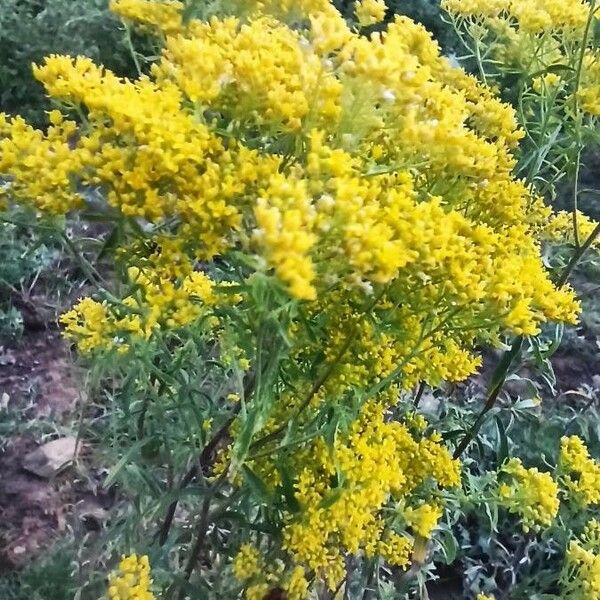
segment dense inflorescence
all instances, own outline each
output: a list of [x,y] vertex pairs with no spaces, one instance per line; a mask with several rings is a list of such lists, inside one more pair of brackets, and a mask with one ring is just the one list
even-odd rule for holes
[[562,574],[562,596],[578,600],[594,600],[600,596],[600,522],[593,518],[586,525],[582,534],[570,542],[567,552],[566,561]]
[[525,468],[519,459],[514,458],[507,462],[500,471],[508,476],[508,481],[501,484],[499,490],[500,504],[504,506],[511,512],[518,514],[521,520],[524,531],[548,526],[552,523],[558,512],[560,503],[559,497],[559,487],[550,473],[541,472],[536,468]]
[[530,33],[537,33],[554,30],[574,30],[584,27],[588,17],[589,6],[584,0],[572,0],[568,2],[560,2],[555,0],[445,0],[441,3],[445,9],[455,14],[467,17],[507,18],[514,22],[518,28]]
[[[449,62],[423,27],[398,16],[384,30],[361,36],[361,29],[385,18],[383,2],[366,0],[356,4],[357,23],[349,25],[328,1],[230,3],[231,13],[187,19],[178,1],[113,0],[113,9],[127,20],[159,33],[165,45],[149,74],[126,80],[82,57],[49,56],[33,72],[62,110],[51,111],[49,129],[39,132],[20,119],[0,119],[0,171],[4,196],[52,214],[100,212],[123,238],[116,253],[119,287],[79,301],[62,319],[66,334],[87,355],[132,355],[144,345],[163,343],[171,353],[185,327],[201,333],[226,368],[235,363],[254,387],[226,397],[239,403],[241,413],[229,429],[232,439],[212,473],[239,488],[246,477],[258,478],[280,507],[279,563],[267,561],[274,544],[243,543],[230,568],[249,598],[263,598],[271,587],[283,589],[291,599],[306,598],[312,585],[339,587],[348,554],[382,559],[394,567],[408,567],[415,548],[427,541],[443,518],[446,491],[460,484],[460,465],[423,419],[397,416],[398,395],[418,384],[463,380],[478,369],[477,343],[497,343],[505,334],[536,335],[546,321],[575,322],[580,308],[570,287],[554,285],[542,261],[542,242],[562,227],[528,183],[515,177],[515,149],[523,136],[512,108],[498,99],[492,90]],[[513,461],[502,469],[509,481],[501,491],[504,504],[530,527],[548,524],[558,510],[557,487],[551,477]],[[134,559],[121,565],[124,575],[114,579],[111,589],[136,578],[147,587],[147,564]],[[511,14],[528,31],[541,19],[521,3],[511,3]],[[564,27],[581,26],[575,11],[560,14]]]
[[577,436],[571,436],[561,438],[559,468],[562,476],[561,481],[571,499],[581,507],[600,504],[600,462],[590,457],[588,450],[582,439]]
[[122,558],[118,570],[109,577],[108,594],[109,600],[154,600],[154,596],[151,590],[150,568],[147,556],[138,556],[133,554]]

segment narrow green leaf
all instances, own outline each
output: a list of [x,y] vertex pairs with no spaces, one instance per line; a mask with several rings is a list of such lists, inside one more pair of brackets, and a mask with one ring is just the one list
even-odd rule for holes
[[268,503],[271,499],[271,495],[266,485],[250,468],[243,464],[242,471],[245,479],[249,487],[256,498],[264,503]]
[[495,420],[498,438],[498,443],[497,456],[498,464],[503,464],[509,456],[508,440],[505,427],[503,422],[499,415],[495,415]]

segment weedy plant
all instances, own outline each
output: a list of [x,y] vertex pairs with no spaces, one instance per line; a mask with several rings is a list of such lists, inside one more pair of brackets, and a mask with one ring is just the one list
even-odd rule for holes
[[[528,347],[543,359],[555,345],[535,341],[545,323],[576,324],[581,307],[566,280],[597,239],[600,228],[578,211],[581,192],[576,184],[572,214],[556,214],[543,202],[553,185],[596,135],[595,80],[594,2],[510,2],[445,4],[481,69],[482,82],[445,58],[426,29],[399,15],[380,32],[361,35],[387,16],[382,0],[362,0],[349,22],[326,0],[199,3],[112,0],[112,9],[130,26],[156,35],[164,47],[145,77],[124,80],[85,57],[49,56],[33,70],[55,104],[47,131],[36,130],[20,118],[1,117],[0,171],[7,179],[6,200],[55,215],[74,213],[110,225],[102,253],[114,257],[114,276],[108,284],[88,260],[85,267],[98,288],[61,318],[65,329],[100,384],[90,434],[110,467],[105,483],[126,499],[107,530],[109,549],[126,554],[106,584],[105,575],[115,557],[91,551],[78,575],[80,597],[139,598],[377,598],[423,597],[441,559],[453,563],[469,514],[489,514],[490,538],[499,530],[497,513],[530,538],[561,530],[552,546],[557,566],[539,593],[597,598],[599,563],[593,508],[599,503],[600,466],[576,434],[554,438],[552,463],[514,455],[503,419],[495,419],[500,447],[483,470],[469,453],[483,444],[477,434],[499,410],[498,400],[512,363]],[[479,369],[481,344],[506,348],[478,416],[450,410],[429,421],[418,411],[423,389],[463,381]],[[551,64],[542,61],[518,66],[517,112],[487,84],[515,76],[509,43],[515,37],[555,48]],[[471,580],[473,594],[501,590],[504,580]],[[556,89],[551,79],[558,71],[566,78]],[[567,244],[565,251],[550,253],[555,244]]]

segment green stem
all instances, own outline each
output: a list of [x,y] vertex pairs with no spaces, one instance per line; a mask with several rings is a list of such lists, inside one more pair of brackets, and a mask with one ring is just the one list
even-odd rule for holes
[[580,241],[578,223],[578,210],[579,182],[581,163],[582,148],[580,143],[578,143],[573,189],[573,194],[572,199],[573,203],[572,218],[574,241],[576,249],[580,249]]
[[[301,403],[295,414],[294,419],[298,418],[310,404],[310,403],[333,374],[358,334],[358,326],[356,322],[354,326],[333,360],[329,364],[325,370],[317,379]],[[287,427],[287,423],[277,428],[273,431],[258,440],[251,445],[251,449],[258,449],[278,437]],[[386,285],[381,291],[364,310],[358,319],[361,319],[371,312],[384,295],[388,288]]]
[[479,431],[487,413],[493,409],[500,393],[506,381],[507,376],[511,366],[520,353],[523,344],[524,338],[520,336],[514,340],[510,349],[505,352],[493,375],[490,389],[488,393],[484,407],[469,430],[468,430],[455,450],[453,458],[458,459],[467,448]]
[[142,71],[141,66],[139,62],[138,56],[133,44],[131,36],[131,30],[128,23],[124,23],[126,33],[126,37],[127,45],[129,50],[137,72],[138,76],[141,77],[142,75]]
[[594,243],[600,237],[600,223],[598,223],[592,232],[588,237],[583,244],[576,248],[576,250],[568,264],[557,281],[558,287],[563,287],[567,282],[572,273],[584,256]]

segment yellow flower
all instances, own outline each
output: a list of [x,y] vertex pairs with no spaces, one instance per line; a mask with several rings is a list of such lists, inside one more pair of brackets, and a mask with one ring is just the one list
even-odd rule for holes
[[503,13],[515,19],[521,29],[530,33],[536,33],[545,31],[582,28],[585,24],[588,16],[589,6],[584,0],[569,0],[562,2],[558,0],[443,0],[442,6],[446,11],[459,16],[494,17]]
[[[297,459],[301,470],[295,485],[297,499],[303,509],[301,515],[290,515],[288,524],[284,530],[284,548],[300,563],[321,574],[330,587],[334,588],[340,579],[343,568],[339,545],[354,554],[361,548],[369,555],[381,554],[400,566],[406,563],[411,545],[403,537],[386,533],[377,513],[389,503],[397,503],[409,495],[428,478],[436,481],[440,488],[456,486],[460,480],[458,462],[452,461],[448,452],[435,436],[415,441],[406,427],[398,422],[385,422],[385,406],[370,402],[363,408],[360,418],[353,426],[347,439],[339,438],[332,455],[320,439],[309,452],[301,452]],[[440,515],[439,508],[425,506],[408,513],[419,533],[429,534]],[[332,486],[332,478],[343,477],[344,485],[339,487]]]
[[561,438],[559,462],[559,468],[562,475],[560,481],[565,487],[572,500],[584,507],[600,503],[600,463],[589,456],[588,450],[582,439],[577,436],[566,437]]
[[178,0],[162,0],[159,2],[152,0],[110,0],[110,10],[125,19],[130,20],[149,29],[158,29],[166,33],[172,34],[180,31],[182,27],[182,12],[184,4]]
[[243,581],[250,579],[261,573],[262,567],[262,559],[257,548],[250,544],[246,543],[241,546],[233,561],[232,569],[234,575],[238,580]]
[[269,590],[269,585],[263,582],[250,586],[246,589],[245,596],[246,600],[264,600]]
[[108,596],[110,600],[154,600],[154,596],[151,590],[150,568],[147,556],[140,556],[133,554],[128,556],[124,556],[119,564],[118,570],[109,577],[108,590]]
[[535,468],[526,469],[518,458],[512,458],[502,467],[501,472],[509,477],[508,482],[503,484],[499,488],[499,503],[513,513],[519,515],[524,531],[534,530],[549,526],[557,515],[559,506],[558,491],[558,486],[549,473],[544,473]]
[[[255,349],[281,334],[286,348],[272,372],[280,376],[252,425],[254,434],[269,436],[260,453],[241,456],[274,495],[282,490],[280,437],[290,422],[302,441],[288,456],[295,509],[282,510],[282,550],[287,554],[282,572],[267,569],[255,546],[243,545],[231,569],[246,586],[246,597],[258,600],[277,587],[301,599],[312,585],[336,588],[344,574],[346,555],[380,556],[394,566],[406,567],[412,550],[421,554],[441,515],[440,492],[460,483],[460,464],[419,416],[394,421],[390,410],[401,393],[421,383],[464,380],[480,367],[479,345],[507,334],[536,334],[546,321],[575,322],[580,309],[572,289],[554,285],[542,259],[542,242],[563,231],[564,216],[554,215],[515,174],[515,150],[523,136],[514,110],[477,79],[452,65],[425,28],[402,16],[366,37],[325,0],[232,0],[208,20],[182,18],[182,1],[113,0],[112,8],[125,19],[160,34],[163,49],[147,75],[125,79],[83,57],[48,56],[33,72],[57,104],[76,108],[87,118],[78,126],[53,110],[48,129],[39,132],[20,119],[0,116],[0,172],[3,197],[55,215],[76,212],[87,203],[137,233],[115,253],[123,277],[116,289],[127,289],[119,298],[83,299],[61,318],[66,333],[82,351],[132,352],[164,335],[176,345],[186,327],[203,335],[226,369],[258,372],[272,358]],[[476,22],[492,17],[519,39],[574,29],[581,23],[581,3],[464,0],[445,4]],[[558,509],[556,485],[548,475],[513,462],[505,467],[499,497],[529,528],[549,524]],[[249,394],[231,431],[232,443],[221,451],[214,472],[227,472],[235,486],[244,481],[228,463],[232,453],[245,454],[235,443],[244,419],[264,400]],[[363,27],[385,19],[385,2],[365,0],[356,4],[357,19]],[[594,55],[588,55],[582,73],[582,107],[592,112],[595,86]],[[419,545],[391,530],[386,516],[403,511]],[[332,435],[314,437],[313,425],[326,414],[345,415]],[[585,498],[594,479],[583,477]],[[254,327],[268,313],[269,327]],[[580,218],[582,236],[592,223]],[[282,327],[272,336],[271,320]],[[293,373],[293,387],[282,379]]]
[[355,3],[355,11],[358,22],[363,27],[373,25],[381,21],[385,18],[386,8],[385,0],[360,0]]
[[296,566],[293,570],[287,582],[285,583],[284,588],[287,593],[288,600],[304,600],[309,597],[309,585],[305,575],[305,569],[300,566]]
[[532,83],[532,87],[535,92],[541,93],[547,91],[551,91],[559,87],[562,81],[561,77],[555,73],[548,73],[542,77],[537,77],[533,79]]
[[576,539],[570,541],[567,549],[565,563],[561,575],[562,592],[564,597],[575,600],[595,600],[600,597],[600,528],[596,520],[592,520],[586,526],[583,533]]
[[384,537],[378,544],[378,554],[392,566],[406,567],[410,562],[410,556],[413,545],[412,541],[408,537],[392,532]]
[[408,507],[404,509],[403,513],[407,523],[415,534],[427,539],[431,537],[432,532],[437,525],[442,515],[442,510],[439,506],[427,504],[424,504],[416,508]]

